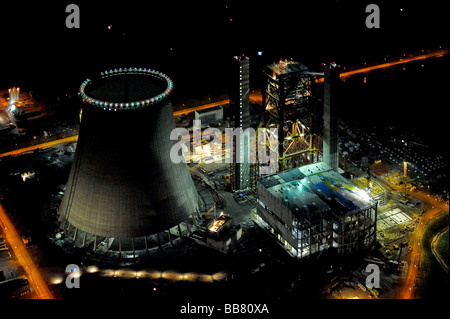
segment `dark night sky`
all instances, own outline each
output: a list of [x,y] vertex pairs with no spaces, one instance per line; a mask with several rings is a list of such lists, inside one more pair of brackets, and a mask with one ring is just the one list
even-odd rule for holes
[[[448,20],[443,1],[363,1],[335,0],[295,1],[289,0],[266,1],[242,0],[142,1],[128,0],[121,1],[43,1],[2,3],[2,18],[0,24],[3,37],[2,50],[2,61],[6,66],[0,79],[1,86],[20,84],[41,83],[44,78],[56,85],[64,85],[66,77],[78,84],[91,70],[96,71],[115,66],[142,65],[158,68],[169,73],[174,72],[175,64],[177,72],[195,72],[201,74],[202,70],[212,69],[210,65],[217,62],[219,57],[243,53],[255,55],[257,50],[264,50],[265,58],[280,57],[299,57],[303,61],[314,64],[329,59],[338,60],[341,64],[356,65],[374,57],[448,44],[447,28]],[[365,25],[365,6],[370,3],[378,3],[381,13],[381,29],[367,29]],[[68,3],[76,3],[80,7],[81,29],[66,29],[65,24],[66,15],[65,10]],[[111,30],[106,29],[109,24],[113,26]]]

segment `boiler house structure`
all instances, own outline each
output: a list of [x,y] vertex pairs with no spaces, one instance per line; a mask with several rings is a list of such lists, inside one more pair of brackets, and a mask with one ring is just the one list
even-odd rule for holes
[[336,249],[338,254],[346,254],[372,248],[376,241],[377,202],[371,199],[367,193],[340,175],[324,162],[319,162],[260,178],[257,183],[258,201],[257,212],[259,216],[259,222],[277,237],[279,243],[292,255],[298,258],[302,258],[313,255],[330,248]]

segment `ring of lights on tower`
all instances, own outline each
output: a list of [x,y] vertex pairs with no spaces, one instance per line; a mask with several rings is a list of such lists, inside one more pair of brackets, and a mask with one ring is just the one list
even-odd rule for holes
[[144,68],[138,68],[124,68],[112,69],[108,71],[101,72],[99,80],[126,75],[142,75],[155,78],[166,84],[165,90],[161,94],[144,99],[140,99],[135,101],[125,102],[119,102],[100,100],[88,95],[85,90],[96,80],[87,79],[80,85],[79,94],[83,102],[85,103],[101,109],[110,111],[125,110],[132,110],[141,109],[161,102],[167,98],[171,93],[173,89],[173,81],[168,76],[161,72]]

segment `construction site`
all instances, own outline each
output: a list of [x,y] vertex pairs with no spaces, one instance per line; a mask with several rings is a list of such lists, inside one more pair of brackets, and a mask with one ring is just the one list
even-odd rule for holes
[[[166,75],[149,69],[129,68],[105,71],[92,80],[86,80],[80,87],[83,109],[79,136],[57,151],[35,149],[24,158],[42,158],[25,171],[17,170],[14,157],[5,156],[3,175],[13,182],[14,188],[3,186],[9,198],[18,199],[11,193],[32,192],[42,181],[49,180],[51,197],[42,208],[47,234],[59,253],[63,252],[99,269],[95,282],[101,277],[147,278],[158,291],[170,291],[173,282],[194,282],[233,286],[235,278],[241,278],[247,292],[260,286],[260,293],[279,295],[281,290],[293,295],[308,295],[310,289],[323,298],[372,298],[397,296],[397,288],[407,277],[412,266],[407,261],[415,246],[409,238],[420,223],[420,217],[430,207],[413,197],[421,188],[408,173],[408,158],[403,153],[398,166],[371,154],[375,146],[383,148],[373,136],[368,143],[339,120],[340,67],[337,63],[322,64],[323,72],[315,72],[291,59],[282,59],[262,68],[261,99],[255,99],[250,83],[251,58],[235,55],[231,72],[235,79],[230,85],[230,99],[213,101],[182,111],[171,112],[170,95],[173,83]],[[234,137],[232,153],[225,152],[224,139],[220,143],[204,130],[212,127],[222,133],[231,126],[245,131],[250,128],[265,135],[264,145],[257,144],[258,136],[249,139]],[[276,154],[276,172],[267,174],[264,163],[239,162],[241,155],[259,154],[257,148],[262,146]],[[170,148],[176,141],[164,142],[176,124],[189,132],[179,140],[186,163],[174,164],[168,157]],[[369,290],[364,283],[366,264],[379,264],[383,275],[382,289]],[[200,144],[191,143],[195,120],[202,120]],[[158,269],[135,271],[109,271],[114,266],[121,268],[139,265]],[[145,124],[156,115],[167,125],[150,130]],[[51,169],[63,172],[68,181],[49,179]],[[265,285],[268,277],[279,276],[284,270],[283,280]],[[151,142],[153,146],[143,150],[140,146]],[[150,200],[143,189],[156,196]],[[121,180],[121,190],[117,191],[117,180]],[[28,207],[23,211],[33,211],[37,207]],[[58,273],[58,266],[48,272]],[[141,215],[133,213],[137,206]]]

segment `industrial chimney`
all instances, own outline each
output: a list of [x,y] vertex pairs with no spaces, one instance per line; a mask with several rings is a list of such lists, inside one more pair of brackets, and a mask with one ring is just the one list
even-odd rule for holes
[[331,63],[329,64],[324,64],[324,116],[323,139],[323,161],[330,166],[333,170],[337,171],[339,162],[338,151],[338,136],[339,106],[338,95],[340,79],[340,73],[339,66],[335,63]]

